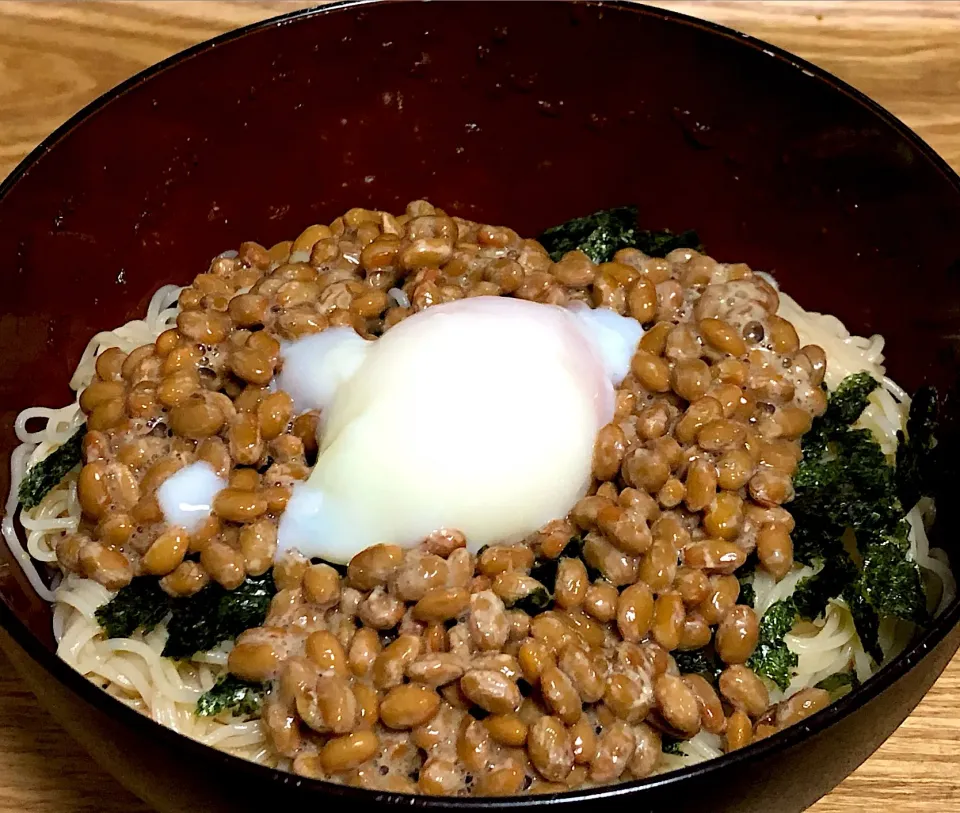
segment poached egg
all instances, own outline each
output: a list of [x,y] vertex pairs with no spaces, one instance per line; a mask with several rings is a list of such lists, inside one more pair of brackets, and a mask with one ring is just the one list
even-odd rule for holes
[[569,308],[502,297],[477,297],[434,306],[410,316],[373,341],[364,340],[349,327],[332,328],[285,345],[277,385],[292,396],[297,411],[321,410],[318,461],[309,479],[295,487],[279,525],[279,552],[296,549],[306,556],[342,564],[367,547],[383,542],[411,548],[438,529],[461,530],[474,553],[485,544],[522,539],[549,521],[565,515],[589,488],[595,435],[613,417],[615,386],[623,380],[643,330],[635,320],[578,303]]

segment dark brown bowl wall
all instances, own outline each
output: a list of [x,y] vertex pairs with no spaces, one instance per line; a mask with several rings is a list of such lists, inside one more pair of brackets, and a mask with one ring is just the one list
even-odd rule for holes
[[[0,267],[7,278],[0,331],[0,444],[5,457],[14,444],[12,420],[29,404],[61,405],[70,396],[65,383],[90,335],[139,314],[159,284],[188,282],[217,253],[250,238],[269,245],[358,205],[396,210],[422,196],[460,215],[513,226],[525,234],[597,208],[635,202],[647,227],[696,228],[715,257],[772,270],[805,307],[836,312],[855,332],[885,334],[890,373],[909,390],[928,380],[949,391],[955,382],[960,284],[960,188],[957,177],[904,127],[841,84],[767,46],[708,25],[641,8],[550,3],[395,3],[334,8],[259,27],[194,50],[98,103],[31,156],[0,191]],[[387,805],[397,798],[339,789],[247,766],[165,732],[100,694],[51,656],[50,616],[4,549],[0,555],[1,616],[6,647],[63,723],[124,781],[163,810],[255,810],[267,802],[316,802],[331,792],[357,803]],[[954,605],[915,649],[877,679],[812,722],[713,765],[649,784],[565,797],[583,808],[601,795],[625,809],[755,811],[800,809],[833,786],[870,753],[912,709],[959,645]],[[948,399],[944,449],[955,448],[958,406]],[[433,806],[484,807],[484,801],[460,800]]]

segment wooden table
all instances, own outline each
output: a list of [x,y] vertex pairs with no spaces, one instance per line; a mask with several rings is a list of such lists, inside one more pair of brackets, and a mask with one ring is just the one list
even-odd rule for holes
[[[0,12],[0,177],[10,171],[43,137],[97,95],[142,68],[188,46],[226,30],[308,4],[293,2],[223,2],[217,0],[55,3],[3,1]],[[960,3],[954,2],[674,2],[657,4],[727,24],[793,51],[844,78],[902,118],[956,167],[960,168]],[[147,809],[105,773],[44,713],[4,659],[0,669],[0,813],[29,810],[33,813],[146,813]],[[902,813],[938,813],[960,809],[960,657],[956,658],[915,712],[878,752],[813,810],[817,813],[848,813],[886,808]]]

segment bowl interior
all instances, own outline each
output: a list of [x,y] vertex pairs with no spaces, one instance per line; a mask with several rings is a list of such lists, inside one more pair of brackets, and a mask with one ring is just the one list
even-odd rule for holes
[[[957,444],[956,355],[960,324],[960,253],[956,238],[960,212],[959,180],[919,139],[849,89],[784,55],[710,26],[635,7],[544,2],[417,4],[401,3],[326,8],[224,39],[134,80],[57,133],[5,183],[0,194],[0,265],[8,280],[0,326],[0,450],[5,458],[14,446],[13,419],[28,404],[61,405],[71,398],[66,383],[88,338],[142,312],[151,293],[163,283],[187,283],[216,254],[250,238],[269,245],[357,205],[397,210],[420,196],[459,215],[512,226],[525,235],[597,208],[636,202],[646,228],[697,229],[710,255],[772,271],[804,307],[836,313],[856,333],[885,335],[889,374],[909,390],[926,381],[948,392],[942,441],[949,450]],[[51,648],[50,610],[29,587],[5,547],[0,550],[0,596],[38,639]]]

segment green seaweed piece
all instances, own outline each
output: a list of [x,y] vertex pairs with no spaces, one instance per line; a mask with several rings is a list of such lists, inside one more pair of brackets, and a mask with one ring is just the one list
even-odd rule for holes
[[111,600],[96,610],[95,617],[109,638],[129,637],[138,630],[148,632],[161,622],[170,610],[172,600],[160,587],[157,579],[148,576],[135,578],[126,586],[120,589]]
[[20,484],[18,492],[19,501],[25,510],[35,508],[51,490],[74,468],[82,463],[82,442],[87,430],[86,424],[82,424],[71,437],[42,460],[30,468]]
[[227,711],[236,716],[254,716],[260,712],[264,696],[264,687],[258,683],[248,682],[229,674],[220,678],[212,688],[201,696],[197,702],[195,713],[199,716],[215,716]]

